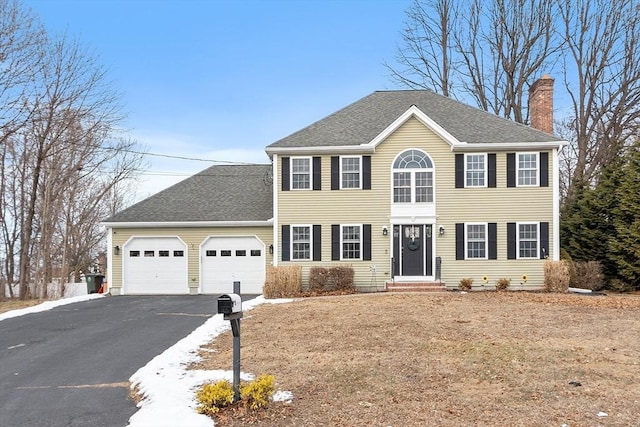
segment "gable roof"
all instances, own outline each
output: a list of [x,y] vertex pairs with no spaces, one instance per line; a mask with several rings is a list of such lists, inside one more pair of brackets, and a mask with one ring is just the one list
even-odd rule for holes
[[271,165],[217,165],[204,170],[114,215],[102,222],[108,226],[145,226],[156,225],[163,223],[208,222],[238,223],[245,222],[262,222],[271,220],[273,216],[272,182]]
[[377,91],[330,115],[268,146],[267,153],[279,151],[290,148],[363,146],[371,143],[399,118],[414,106],[458,142],[470,144],[531,143],[562,143],[561,139],[530,127],[497,116],[427,90],[397,90],[395,91]]

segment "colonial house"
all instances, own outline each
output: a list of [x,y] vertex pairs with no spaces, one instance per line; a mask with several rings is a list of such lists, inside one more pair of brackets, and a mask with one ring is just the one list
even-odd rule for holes
[[559,181],[558,152],[565,142],[552,135],[552,79],[546,75],[531,86],[529,108],[532,127],[512,122],[428,91],[377,91],[301,130],[265,147],[272,164],[213,166],[103,221],[109,230],[109,280],[111,294],[184,294],[231,292],[233,281],[241,281],[243,293],[261,293],[267,266],[297,265],[302,269],[303,284],[307,284],[311,267],[352,266],[355,284],[359,291],[381,291],[406,284],[435,283],[455,289],[462,278],[472,278],[474,288],[493,289],[498,278],[510,278],[512,289],[541,289],[545,259],[559,259]]

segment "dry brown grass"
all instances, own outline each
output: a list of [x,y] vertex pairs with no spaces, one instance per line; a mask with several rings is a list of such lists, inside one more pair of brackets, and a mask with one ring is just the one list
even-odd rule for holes
[[301,284],[301,267],[297,266],[279,266],[275,267],[267,267],[266,280],[263,289],[264,295],[268,298],[282,298],[300,294],[302,289]]
[[[242,323],[242,371],[256,374],[269,373],[274,375],[279,389],[292,391],[295,400],[289,404],[274,404],[267,410],[248,415],[239,410],[219,413],[218,426],[236,426],[257,423],[263,426],[406,426],[412,425],[457,426],[465,425],[488,426],[561,426],[624,426],[637,425],[640,408],[640,296],[589,296],[561,294],[501,292],[479,292],[466,294],[381,294],[310,298],[283,305],[261,305],[247,313]],[[209,345],[217,352],[203,351],[204,361],[196,367],[207,369],[231,369],[232,353],[231,337],[227,332]],[[598,418],[599,411],[607,412],[608,418]],[[579,381],[581,386],[571,386],[570,381]]]
[[0,314],[8,311],[15,310],[32,306],[37,305],[46,301],[47,300],[37,299],[20,300],[18,299],[5,299],[0,301]]

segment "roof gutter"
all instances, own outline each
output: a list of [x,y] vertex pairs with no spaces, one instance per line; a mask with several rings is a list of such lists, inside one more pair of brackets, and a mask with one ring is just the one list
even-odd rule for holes
[[101,225],[110,228],[188,228],[211,227],[271,227],[273,224],[273,219],[262,221],[186,221],[164,222],[102,222]]
[[326,154],[358,153],[375,153],[375,147],[368,144],[364,144],[362,145],[329,146],[318,146],[296,147],[267,147],[265,150],[270,157],[274,154],[297,154],[301,155]]
[[529,151],[532,150],[547,150],[557,148],[559,149],[568,144],[568,141],[557,140],[559,141],[537,142],[521,142],[499,143],[460,143],[451,146],[451,151],[471,152],[492,151],[523,150]]

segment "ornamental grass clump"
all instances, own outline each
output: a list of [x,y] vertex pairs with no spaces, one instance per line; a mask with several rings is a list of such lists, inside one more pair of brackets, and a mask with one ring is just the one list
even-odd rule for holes
[[497,291],[505,291],[509,288],[511,280],[507,278],[501,278],[496,281],[496,283],[495,287]]
[[268,267],[263,292],[265,298],[288,298],[298,296],[301,292],[301,267],[297,266],[278,266],[276,267]]
[[462,291],[470,291],[472,287],[473,281],[473,279],[469,278],[463,278],[459,281],[458,288]]
[[571,275],[568,261],[564,260],[556,261],[546,260],[544,266],[544,290],[547,292],[567,292],[571,281]]

